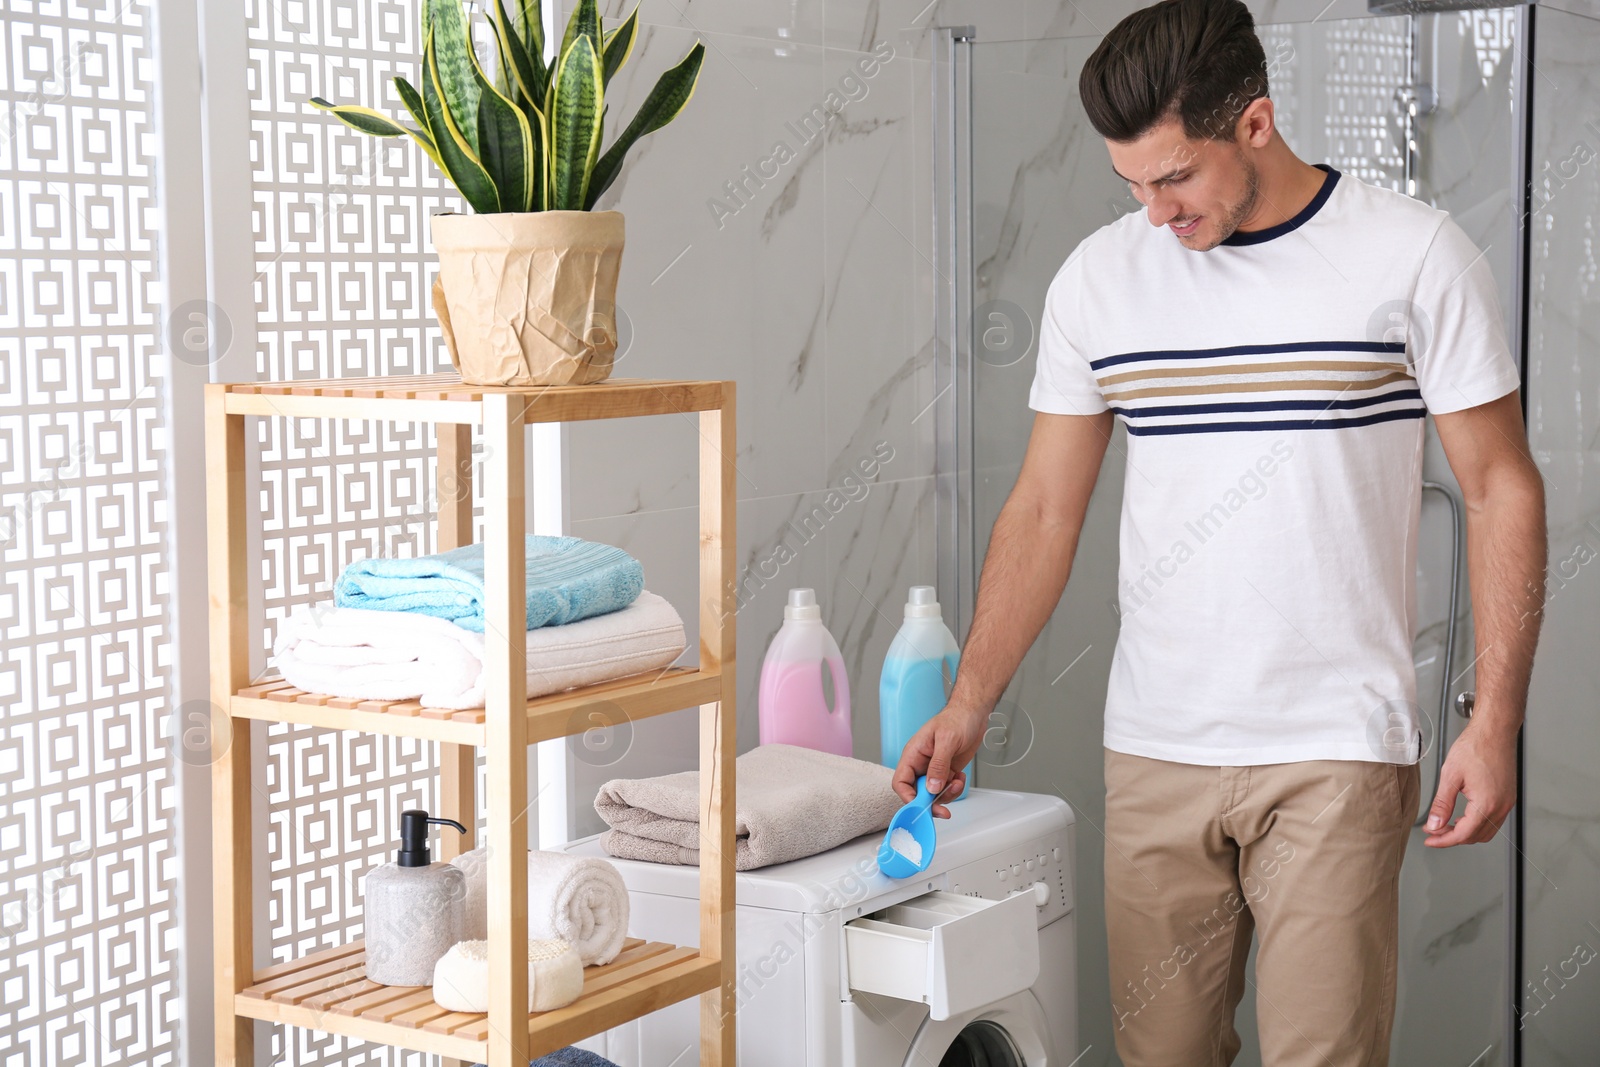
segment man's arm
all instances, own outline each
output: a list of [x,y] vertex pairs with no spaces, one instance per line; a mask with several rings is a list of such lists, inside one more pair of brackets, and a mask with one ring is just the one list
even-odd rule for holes
[[[1470,721],[1449,749],[1428,818],[1425,845],[1440,847],[1491,840],[1516,802],[1516,739],[1523,720],[1535,647],[1542,618],[1547,549],[1543,484],[1528,448],[1516,390],[1500,399],[1462,411],[1434,416],[1438,434],[1466,502],[1468,571],[1476,642],[1476,700]],[[1449,823],[1459,793],[1468,799],[1461,819]]]
[[[1019,477],[994,525],[983,564],[974,615],[948,705],[909,739],[894,773],[894,789],[906,801],[914,800],[916,777],[926,773],[930,791],[958,796],[967,788],[963,769],[979,749],[987,720],[1022,660],[1054,610],[1066,585],[1087,507],[1112,429],[1114,416],[1108,411],[1085,416],[1037,413]],[[932,810],[936,817],[949,817],[949,808],[936,803]]]

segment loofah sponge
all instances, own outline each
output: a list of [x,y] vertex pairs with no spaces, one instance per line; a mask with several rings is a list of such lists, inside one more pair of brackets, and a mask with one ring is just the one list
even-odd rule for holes
[[[488,942],[484,940],[457,941],[436,964],[433,977],[433,994],[437,1005],[452,1011],[481,1013],[488,1011]],[[553,939],[529,939],[529,1011],[547,1011],[567,1005],[579,997],[583,987],[583,968],[577,952],[566,941]]]

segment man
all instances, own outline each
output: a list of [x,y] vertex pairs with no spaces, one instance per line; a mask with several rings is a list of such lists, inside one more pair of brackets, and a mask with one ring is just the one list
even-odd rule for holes
[[1543,599],[1545,543],[1542,483],[1527,450],[1512,360],[1488,263],[1446,212],[1295,156],[1276,130],[1263,50],[1240,0],[1167,0],[1123,19],[1090,57],[1079,80],[1084,109],[1143,210],[1095,231],[1069,256],[1048,290],[1030,406],[1037,411],[1024,465],[992,532],[962,666],[946,708],[908,742],[895,773],[896,792],[910,800],[918,773],[945,799],[959,795],[991,710],[1064,591],[1084,515],[1116,417],[1128,430],[1119,578],[1120,631],[1105,704],[1105,901],[1117,1049],[1127,1067],[1200,1067],[1231,1062],[1241,1043],[1232,1023],[1253,931],[1260,931],[1257,965],[1260,1042],[1269,1067],[1370,1067],[1387,1063],[1394,1007],[1398,872],[1419,800],[1422,741],[1412,651],[1416,620],[1414,580],[1425,416],[1429,413],[1467,504],[1469,573],[1476,632],[1476,709],[1450,747],[1425,830],[1429,847],[1490,841],[1516,800],[1515,755]]

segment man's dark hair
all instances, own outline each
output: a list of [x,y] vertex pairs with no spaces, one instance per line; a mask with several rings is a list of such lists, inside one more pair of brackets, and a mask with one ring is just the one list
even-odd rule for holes
[[1268,94],[1266,59],[1249,10],[1241,0],[1164,0],[1128,16],[1115,26],[1090,56],[1079,77],[1080,96],[1092,127],[1104,138],[1119,143],[1132,142],[1169,118],[1179,119],[1189,139],[1232,140],[1239,115],[1255,99]]

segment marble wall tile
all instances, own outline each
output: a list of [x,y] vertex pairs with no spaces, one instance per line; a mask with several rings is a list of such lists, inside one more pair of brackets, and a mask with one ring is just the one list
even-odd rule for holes
[[[1553,11],[1573,15],[1585,17],[1592,20],[1600,20],[1600,0],[1539,0],[1539,6],[1547,11]],[[1558,27],[1564,24],[1557,22],[1553,24]]]
[[916,58],[932,59],[937,27],[941,26],[976,25],[986,39],[1019,39],[1025,37],[1028,0],[822,0],[825,16],[825,40],[833,48],[865,50],[876,40],[886,37],[907,40]]
[[[803,124],[829,93],[819,46],[780,47],[756,38],[651,26],[643,31],[634,55],[612,82],[609,107],[619,116],[631,116],[656,77],[701,37],[711,44],[694,98],[672,124],[640,141],[622,175],[597,206],[622,211],[630,221],[618,296],[627,347],[615,370],[618,376],[657,378],[729,378],[739,382],[739,496],[772,495],[822,487],[825,468],[820,447],[812,446],[822,421],[823,135],[829,125],[848,121],[848,112],[817,112],[810,130]],[[570,431],[572,515],[583,518],[694,505],[693,433],[666,447],[648,420],[607,425],[575,424]],[[793,155],[774,149],[781,141]]]
[[870,486],[870,493],[840,514],[826,529],[827,576],[825,618],[841,648],[852,690],[854,752],[858,758],[874,761],[883,759],[879,713],[879,688],[884,658],[902,623],[910,586],[935,583],[934,480],[931,476],[895,478],[899,455],[884,465],[885,479]]
[[[1122,0],[1027,0],[1025,7],[1025,36],[1029,38],[1076,36],[1102,37],[1123,18],[1148,4],[1126,2]],[[1297,22],[1320,22],[1368,15],[1366,0],[1246,0],[1257,25]]]
[[[820,45],[824,43],[824,7],[818,0],[601,0],[598,8],[608,25],[620,23],[637,5],[640,25],[662,26],[702,33],[710,32],[759,38],[783,44]],[[563,11],[570,11],[570,6],[563,4]]]
[[854,76],[865,86],[864,95],[830,131],[823,150],[826,167],[822,333],[825,338],[823,440],[830,486],[868,455],[878,441],[887,441],[898,451],[896,477],[932,473],[936,411],[931,347],[925,343],[932,324],[920,317],[919,293],[932,291],[933,257],[925,214],[919,216],[913,190],[928,170],[927,143],[915,136],[916,95],[926,95],[929,63],[897,54],[880,65],[870,81],[861,77],[858,64],[873,60],[869,54],[829,48],[824,62],[830,83]]

